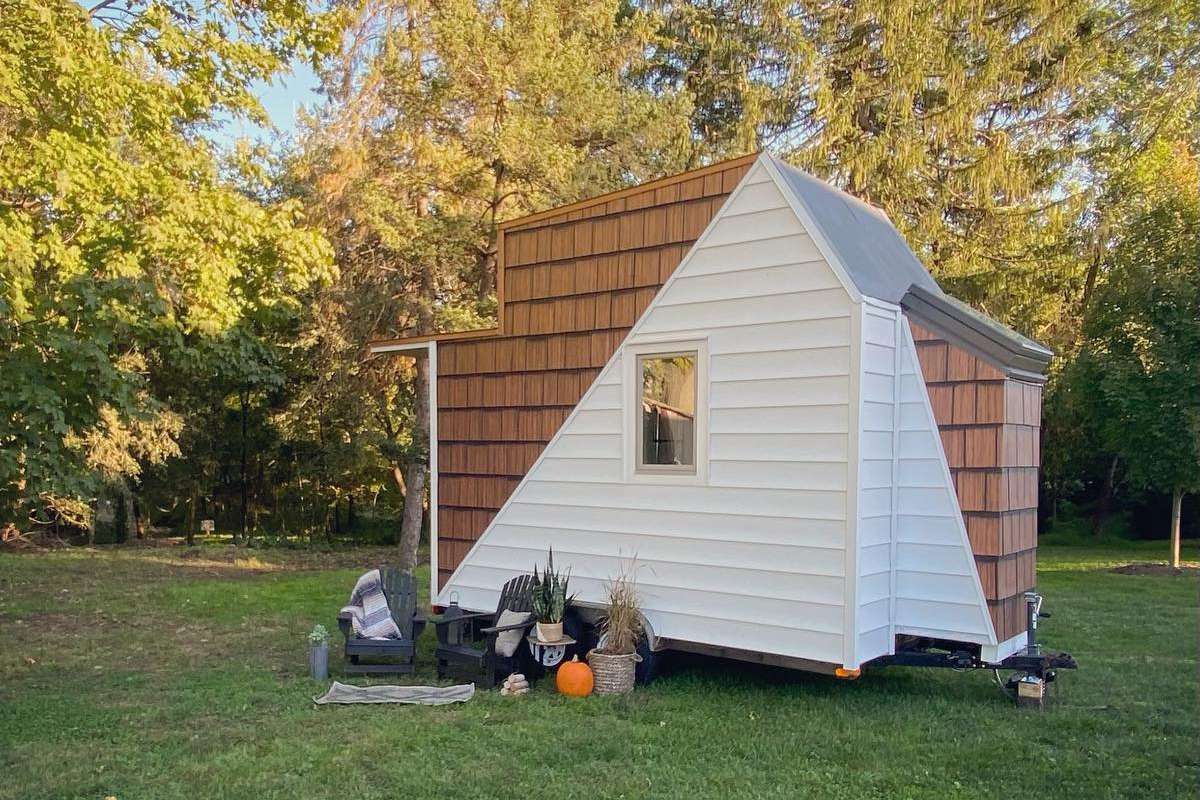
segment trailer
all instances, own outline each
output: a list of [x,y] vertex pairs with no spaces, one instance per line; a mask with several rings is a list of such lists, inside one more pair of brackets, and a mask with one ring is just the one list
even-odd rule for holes
[[570,571],[581,609],[599,608],[607,581],[633,568],[652,649],[708,653],[854,677],[865,667],[894,664],[1020,669],[1043,680],[1073,661],[1030,651],[1030,603],[1034,603],[1041,394],[1052,352],[944,293],[884,213],[765,152],[502,224],[498,244],[498,322],[495,329],[371,343],[373,353],[402,353],[430,359],[432,488],[431,597],[475,610],[494,609],[501,585],[541,561],[549,549]]

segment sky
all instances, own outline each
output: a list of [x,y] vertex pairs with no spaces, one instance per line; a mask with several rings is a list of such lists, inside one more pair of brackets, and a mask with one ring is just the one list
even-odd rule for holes
[[272,122],[279,130],[279,134],[274,134],[259,126],[243,119],[235,119],[225,116],[218,120],[219,128],[211,135],[219,144],[228,145],[243,137],[272,144],[276,138],[292,136],[295,132],[297,112],[301,106],[311,106],[320,102],[322,98],[316,91],[319,83],[309,64],[303,61],[298,61],[292,64],[292,73],[277,75],[271,85],[259,81],[252,88],[259,98]]

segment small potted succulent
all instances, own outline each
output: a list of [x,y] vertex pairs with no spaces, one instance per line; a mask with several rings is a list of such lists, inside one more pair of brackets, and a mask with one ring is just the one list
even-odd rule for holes
[[642,660],[636,651],[637,644],[643,633],[643,628],[635,580],[627,572],[607,584],[608,606],[601,624],[601,638],[598,646],[587,655],[594,675],[594,690],[596,694],[625,694],[633,690],[637,662]]
[[553,562],[553,553],[551,548],[547,563],[540,574],[535,564],[532,588],[532,606],[536,619],[537,639],[542,642],[557,642],[563,638],[563,621],[565,613],[573,598],[568,596],[569,570],[565,573],[556,572]]
[[309,647],[309,665],[311,679],[325,681],[328,677],[329,634],[324,625],[316,624],[308,635]]

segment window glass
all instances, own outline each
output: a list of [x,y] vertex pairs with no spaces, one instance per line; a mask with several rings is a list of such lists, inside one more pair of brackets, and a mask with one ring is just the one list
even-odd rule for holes
[[690,471],[695,469],[696,352],[645,356],[639,357],[639,372],[641,376],[641,423],[639,431],[639,466],[654,469]]

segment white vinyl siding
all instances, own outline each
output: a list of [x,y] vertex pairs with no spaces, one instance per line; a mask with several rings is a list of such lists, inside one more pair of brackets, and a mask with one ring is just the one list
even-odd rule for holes
[[[852,301],[761,164],[754,168],[655,300],[442,593],[457,592],[464,607],[489,608],[505,578],[530,569],[554,546],[556,562],[572,568],[572,587],[586,603],[603,603],[603,585],[635,557],[643,611],[656,636],[842,664],[846,608],[847,476],[850,455],[851,329]],[[622,424],[623,409],[639,388],[626,386],[625,359],[663,342],[703,341],[706,347],[708,425],[697,433],[705,438],[707,475],[702,484],[631,474],[621,456],[629,431]]]

